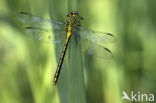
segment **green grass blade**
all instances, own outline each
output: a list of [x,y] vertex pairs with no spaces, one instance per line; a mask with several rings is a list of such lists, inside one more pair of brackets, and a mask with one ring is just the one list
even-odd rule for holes
[[86,99],[85,101],[85,95],[84,76],[83,69],[82,58],[81,45],[80,38],[78,38],[78,42],[75,41],[75,39],[74,34],[71,40],[70,54],[69,63],[69,70],[68,74],[69,74],[68,76],[69,84],[68,86],[70,95],[69,93],[69,95],[71,102],[69,103],[85,103]]
[[64,70],[62,70],[59,83],[58,84],[58,89],[60,97],[60,99],[61,103],[86,103],[85,89],[84,82],[84,78],[83,67],[82,60],[81,43],[80,38],[77,38],[77,41],[79,42],[76,42],[74,35],[72,35],[69,47],[66,56],[66,60],[65,58],[66,63],[63,67]]

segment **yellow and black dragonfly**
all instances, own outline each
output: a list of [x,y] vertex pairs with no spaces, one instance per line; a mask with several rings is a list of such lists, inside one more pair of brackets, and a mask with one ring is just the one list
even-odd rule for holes
[[[87,29],[88,28],[81,27],[81,20],[83,20],[83,19],[79,14],[79,13],[75,11],[71,11],[67,16],[67,22],[65,23],[62,22],[49,19],[44,19],[25,12],[21,12],[18,14],[17,15],[18,19],[25,25],[25,29],[28,31],[28,35],[37,40],[40,41],[51,43],[61,43],[62,41],[66,41],[65,42],[62,53],[59,60],[56,72],[54,78],[54,84],[55,86],[57,82],[60,74],[61,69],[68,46],[69,43],[72,35],[76,35],[82,38],[88,45],[87,50],[88,50],[88,54],[93,55],[98,55],[100,52],[100,55],[99,56],[103,58],[108,57],[112,57],[112,54],[110,50],[103,46],[105,42],[106,43],[109,42],[113,42],[115,41],[115,37],[112,34],[104,32],[95,31]],[[78,30],[78,34],[77,32]]]

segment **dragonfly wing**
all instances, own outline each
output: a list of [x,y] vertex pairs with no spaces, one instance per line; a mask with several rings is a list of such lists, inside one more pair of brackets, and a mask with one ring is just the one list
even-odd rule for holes
[[27,27],[25,27],[26,31],[26,35],[31,37],[32,38],[36,40],[45,42],[50,43],[59,43],[63,40],[64,40],[66,36],[65,29],[65,25],[66,27],[65,23],[52,20],[48,19],[44,19],[25,12],[21,12],[17,14],[17,18]]
[[59,43],[63,41],[61,40],[65,40],[66,36],[66,32],[64,31],[57,33],[54,34],[56,35],[53,35],[54,33],[52,29],[41,29],[33,27],[26,27],[25,30],[26,28],[26,33],[25,34],[30,37],[36,40],[41,41],[47,43]]
[[113,35],[113,34],[108,33],[104,32],[102,32],[90,30],[86,28],[82,27],[78,27],[79,31],[80,38],[81,37],[84,39],[88,39],[89,41],[102,45],[100,44],[106,43],[110,43],[116,41],[116,39]]
[[37,16],[35,16],[31,14],[25,12],[21,12],[17,14],[17,17],[19,20],[20,21],[27,26],[29,26],[42,29],[50,29],[57,30],[55,29],[60,30],[65,30],[65,25],[66,27],[65,23],[52,20],[48,19],[44,19]]
[[99,57],[105,59],[112,59],[113,57],[112,52],[108,49],[107,48],[97,44],[90,41],[85,42],[87,41],[84,42],[87,43],[85,49],[87,49],[87,53],[88,55],[92,55],[96,57]]

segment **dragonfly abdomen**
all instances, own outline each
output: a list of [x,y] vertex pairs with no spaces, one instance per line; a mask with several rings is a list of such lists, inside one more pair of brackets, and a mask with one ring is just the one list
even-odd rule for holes
[[70,39],[72,34],[72,30],[73,26],[72,28],[73,23],[71,19],[69,19],[69,21],[67,23],[66,27],[67,37],[66,41],[64,45],[64,48],[61,55],[57,68],[54,78],[54,84],[55,86],[57,82],[60,74],[61,69],[64,59],[66,52],[69,42]]
[[[64,49],[63,50],[60,58],[59,61],[56,72],[54,77],[54,81],[53,82],[55,86],[57,82],[60,74],[61,69],[64,59],[66,52],[69,42],[69,41],[71,37],[71,34],[67,39],[64,45]],[[67,33],[68,35],[68,32]]]

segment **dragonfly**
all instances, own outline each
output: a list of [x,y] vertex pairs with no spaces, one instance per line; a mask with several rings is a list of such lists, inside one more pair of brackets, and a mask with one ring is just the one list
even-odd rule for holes
[[[66,23],[59,21],[49,19],[45,19],[37,16],[35,16],[26,12],[21,12],[17,14],[17,18],[25,25],[25,29],[29,31],[28,34],[32,38],[39,41],[42,41],[50,43],[60,43],[63,41],[65,41],[64,45],[60,58],[58,62],[57,68],[54,77],[53,84],[56,85],[60,75],[61,69],[64,59],[69,43],[72,36],[72,35],[76,35],[89,44],[88,48],[87,46],[88,54],[93,55],[97,55],[100,53],[98,52],[102,52],[102,55],[98,55],[104,59],[107,55],[107,57],[112,57],[112,52],[107,48],[103,46],[105,43],[114,42],[115,40],[115,38],[113,34],[105,32],[102,32],[91,30],[87,28],[81,26],[81,22],[83,19],[77,11],[72,11],[67,14],[67,21]],[[52,36],[52,31],[54,36],[53,38]],[[78,34],[77,32],[78,30]]]

